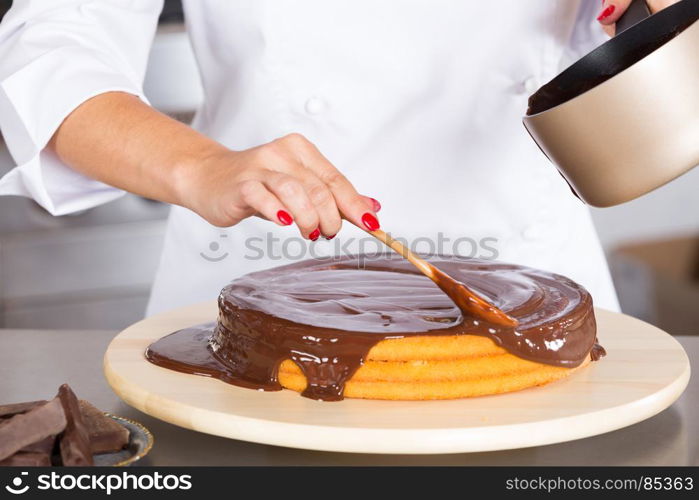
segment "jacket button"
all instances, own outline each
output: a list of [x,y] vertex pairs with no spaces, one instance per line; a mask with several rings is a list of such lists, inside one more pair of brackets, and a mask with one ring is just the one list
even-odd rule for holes
[[318,97],[310,97],[305,103],[305,109],[308,114],[313,115],[317,115],[323,112],[326,108],[326,102],[322,99]]
[[521,234],[523,239],[528,240],[537,240],[542,238],[545,234],[545,226],[542,224],[531,224],[522,230]]

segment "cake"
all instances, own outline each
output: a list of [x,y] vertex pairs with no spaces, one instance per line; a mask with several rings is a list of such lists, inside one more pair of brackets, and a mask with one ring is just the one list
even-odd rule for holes
[[171,369],[213,377],[244,387],[267,390],[291,389],[313,399],[340,401],[343,397],[398,400],[421,400],[472,397],[515,391],[560,380],[602,356],[604,351],[596,342],[596,328],[591,296],[583,287],[562,276],[522,266],[468,258],[432,255],[429,261],[520,322],[517,327],[502,327],[463,313],[435,284],[396,254],[377,258],[354,256],[305,261],[249,274],[233,281],[220,292],[218,322],[178,331],[153,343],[145,355],[152,362]]

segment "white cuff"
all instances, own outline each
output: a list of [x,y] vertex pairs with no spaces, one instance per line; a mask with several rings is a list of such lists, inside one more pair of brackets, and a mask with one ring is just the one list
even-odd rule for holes
[[44,148],[65,118],[81,104],[92,97],[110,91],[121,91],[133,94],[147,102],[140,85],[128,77],[123,70],[117,72],[105,54],[82,47],[61,47],[47,52],[6,77],[0,84],[0,127],[9,150],[18,165],[0,180],[0,194],[29,196],[55,216],[89,208],[115,199],[122,195],[122,191],[81,175],[64,164],[52,153]]
[[53,153],[47,150],[43,150],[24,164],[14,168],[0,179],[0,195],[16,195],[32,198],[47,211],[53,215],[63,215],[88,209],[108,202],[123,196],[123,191],[87,177],[75,171],[61,162]]

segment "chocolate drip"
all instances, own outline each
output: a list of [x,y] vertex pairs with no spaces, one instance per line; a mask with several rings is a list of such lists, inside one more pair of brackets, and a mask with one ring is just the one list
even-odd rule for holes
[[387,257],[364,262],[357,257],[349,256],[332,261],[308,261],[243,276],[225,287],[219,295],[219,322],[185,329],[158,340],[147,349],[146,358],[157,365],[188,373],[211,376],[236,385],[263,390],[281,390],[277,375],[280,363],[289,358],[300,367],[308,382],[303,395],[315,399],[342,400],[345,383],[363,363],[372,347],[384,339],[431,335],[447,336],[467,334],[485,336],[514,355],[536,362],[571,368],[580,365],[588,355],[598,360],[604,350],[596,347],[596,329],[591,297],[583,288],[565,277],[521,266],[454,257],[431,257],[431,262],[519,321],[518,327],[503,327],[463,314],[440,289],[403,259]]
[[592,348],[590,352],[590,356],[592,361],[597,361],[603,357],[606,356],[606,351],[603,346],[597,343],[597,339],[595,339],[595,343]]

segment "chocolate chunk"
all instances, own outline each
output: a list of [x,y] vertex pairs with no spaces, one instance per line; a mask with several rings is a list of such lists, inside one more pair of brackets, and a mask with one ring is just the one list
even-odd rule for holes
[[61,459],[64,466],[80,466],[93,465],[93,460],[90,448],[89,435],[81,414],[77,398],[72,390],[66,383],[59,387],[58,396],[66,416],[66,422],[65,430],[59,438]]
[[67,424],[66,415],[60,400],[55,399],[47,403],[37,406],[23,414],[19,414],[0,422],[0,460],[4,460],[23,448],[51,436],[59,433],[65,429]]
[[45,467],[51,465],[50,454],[37,452],[18,452],[13,455],[0,462],[0,466],[32,467],[30,466]]
[[57,436],[53,435],[45,438],[22,448],[19,452],[28,452],[45,453],[50,456],[52,453],[54,448],[56,437]]
[[38,400],[40,401],[35,401],[3,405],[0,405],[0,418],[8,418],[18,414],[25,413],[30,410],[38,406],[46,403],[46,400]]
[[112,452],[121,450],[128,444],[129,438],[129,431],[117,422],[107,416],[101,411],[85,400],[80,400],[79,404],[83,419],[88,430],[92,454]]

